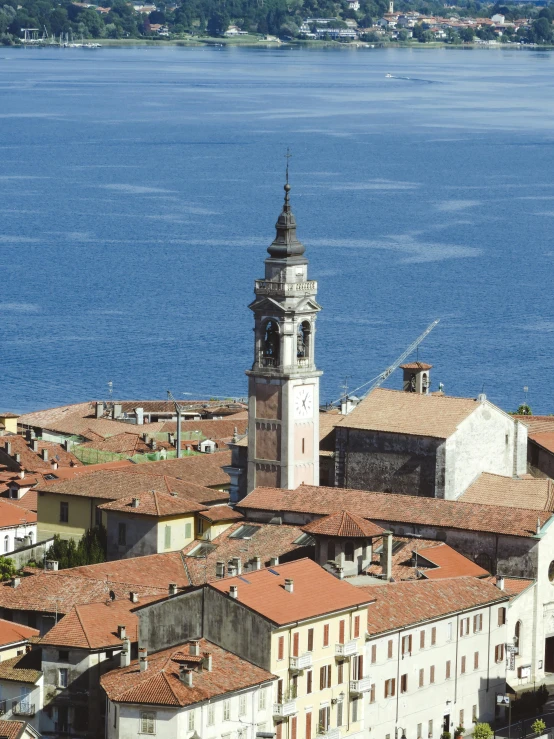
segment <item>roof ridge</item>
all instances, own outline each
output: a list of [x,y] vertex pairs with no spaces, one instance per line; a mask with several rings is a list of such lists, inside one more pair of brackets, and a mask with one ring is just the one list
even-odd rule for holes
[[83,621],[79,612],[79,606],[75,604],[74,608],[83,632],[83,634],[87,643],[89,648],[92,648],[92,646],[84,625]]
[[181,705],[181,702],[176,693],[174,689],[168,679],[168,677],[165,671],[166,666],[172,661],[172,657],[175,652],[172,652],[168,657],[166,662],[161,670],[161,673],[168,687],[175,699],[178,705]]

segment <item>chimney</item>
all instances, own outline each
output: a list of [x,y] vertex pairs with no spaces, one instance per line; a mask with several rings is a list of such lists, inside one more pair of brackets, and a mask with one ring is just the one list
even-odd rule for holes
[[148,670],[147,669],[148,663],[147,656],[147,652],[146,648],[139,648],[138,652],[139,658],[139,666],[140,672]]
[[225,562],[223,561],[217,561],[216,564],[216,577],[224,577],[225,575]]
[[48,449],[44,448],[41,451],[41,455],[43,460],[46,461],[48,461]]
[[168,442],[171,446],[175,446],[175,435],[171,433],[168,433]]
[[19,453],[15,453],[14,456],[14,461],[19,464],[21,461],[21,456]]
[[25,437],[27,442],[30,443],[31,439],[33,438],[32,435],[32,431],[31,429],[27,429],[25,433]]
[[478,402],[483,403],[486,401],[487,397],[485,393],[480,393],[477,398]]
[[499,590],[503,591],[505,587],[505,580],[504,576],[498,575],[496,577],[496,585]]
[[14,577],[11,581],[11,585],[13,588],[17,588],[20,584],[20,580],[21,581],[19,577]]
[[193,656],[200,656],[200,644],[199,640],[191,640],[190,645],[190,655]]
[[279,563],[279,558],[277,557],[271,557],[269,561],[271,567],[272,566],[277,566]]
[[236,575],[241,575],[242,571],[242,563],[240,558],[239,557],[235,557],[231,560],[236,570]]
[[118,637],[118,638],[123,639],[125,639],[126,635],[126,629],[125,625],[118,625],[117,629]]
[[255,556],[254,559],[254,570],[260,570],[262,566],[262,561],[260,556]]
[[293,593],[293,579],[287,578],[285,581],[284,588],[287,592],[292,593]]
[[382,541],[382,550],[380,558],[380,563],[382,571],[382,576],[384,580],[390,581],[392,577],[392,555],[393,535],[390,531],[384,533]]
[[180,666],[179,676],[180,680],[188,687],[193,687],[193,670],[183,665]]
[[137,603],[139,600],[138,593],[133,591],[131,591],[130,594],[130,599],[132,603]]
[[211,672],[212,670],[212,654],[209,652],[204,652],[203,657],[203,661],[202,665],[205,670]]
[[122,407],[121,403],[114,403],[113,410],[113,419],[117,419],[121,417],[122,415]]
[[70,452],[71,450],[71,443],[69,439],[67,439],[63,442],[63,446],[67,452]]
[[38,448],[38,440],[36,439],[32,439],[30,443],[30,447],[33,452],[38,453],[39,449]]
[[59,562],[55,560],[46,560],[46,569],[52,571],[58,571],[59,567]]
[[150,440],[150,446],[152,450],[156,450],[157,446],[157,441],[156,439],[152,437]]
[[130,651],[131,653],[130,639],[127,637],[123,637],[123,646],[122,650],[120,654],[120,667],[128,667],[130,663]]
[[144,409],[141,407],[137,407],[136,409],[135,407],[135,412],[137,421],[137,425],[143,425],[144,423]]
[[227,574],[229,577],[233,577],[237,574],[236,567],[233,561],[234,560],[230,560],[227,567]]
[[344,569],[342,566],[338,565],[336,567],[337,578],[341,580],[344,579]]
[[148,433],[146,432],[145,431],[142,435],[142,439],[144,442],[148,442]]
[[58,469],[58,462],[54,459],[52,459],[50,464],[51,464],[52,469],[54,470]]
[[133,497],[132,500],[131,507],[136,508],[140,507],[139,506],[140,501],[139,498],[135,497]]
[[231,598],[236,599],[238,599],[238,586],[234,585],[231,585],[229,590],[229,594]]
[[12,447],[11,442],[5,442],[5,453],[11,456],[12,451]]
[[24,479],[25,475],[25,470],[22,468],[18,473],[18,475],[20,479]]
[[96,418],[100,418],[103,416],[104,412],[104,403],[99,401],[96,402],[95,410],[95,414]]
[[177,584],[175,583],[169,583],[169,595],[176,595],[177,593]]

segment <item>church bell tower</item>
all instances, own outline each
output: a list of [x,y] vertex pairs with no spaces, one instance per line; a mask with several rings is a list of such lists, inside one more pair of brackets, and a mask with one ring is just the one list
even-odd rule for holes
[[287,179],[283,209],[276,224],[276,238],[268,249],[269,257],[265,261],[265,278],[255,281],[255,300],[249,306],[254,314],[254,357],[252,369],[247,371],[249,387],[249,403],[247,493],[259,486],[293,489],[303,483],[311,485],[319,485],[319,378],[322,373],[315,368],[316,317],[321,308],[316,301],[317,283],[308,279],[304,245],[296,237],[296,222],[290,206],[290,186]]

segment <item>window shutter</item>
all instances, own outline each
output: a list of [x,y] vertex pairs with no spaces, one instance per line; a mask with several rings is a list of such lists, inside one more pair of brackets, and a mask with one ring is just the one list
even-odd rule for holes
[[339,623],[339,642],[340,644],[344,644],[345,640],[345,622],[346,621],[342,620]]
[[291,734],[290,739],[297,739],[297,718],[298,717],[294,716],[291,719]]
[[370,703],[374,703],[375,701],[375,684],[371,684],[370,693]]
[[436,643],[436,627],[432,627],[431,634],[431,645],[433,645],[433,647]]
[[337,727],[341,727],[343,722],[343,703],[341,700],[337,705]]
[[299,632],[295,632],[293,636],[293,656],[298,657],[299,655]]
[[392,658],[393,654],[393,642],[394,641],[390,640],[388,642],[388,657],[389,659]]
[[279,679],[277,683],[277,703],[281,703],[283,699],[283,679]]
[[165,527],[165,547],[166,549],[171,547],[171,526],[167,525]]
[[312,691],[312,684],[313,674],[311,670],[307,671],[307,684],[306,691],[309,695]]
[[451,663],[452,662],[448,661],[446,663],[446,679],[449,679],[451,675]]
[[434,665],[430,667],[430,682],[432,685],[435,681],[435,667]]
[[459,634],[461,638],[463,635],[463,619],[461,619],[460,621],[460,625]]
[[331,665],[327,666],[327,687],[330,688],[331,686],[331,682],[332,674]]
[[424,683],[424,669],[420,669],[419,672],[419,687],[423,687]]
[[321,667],[320,670],[320,690],[324,690],[326,682],[325,677],[325,667]]
[[325,710],[326,709],[322,708],[319,711],[319,725],[323,730],[325,727]]
[[461,658],[461,672],[463,675],[466,671],[466,658],[467,657],[463,656]]
[[423,630],[421,631],[420,632],[420,649],[424,649],[425,647],[425,631]]
[[307,712],[305,718],[306,722],[305,731],[306,735],[305,739],[311,739],[311,722],[312,716],[311,712]]
[[377,648],[376,644],[373,644],[371,648],[371,662],[372,664],[376,663],[377,659]]
[[360,634],[360,616],[355,616],[354,621],[354,638],[358,638]]
[[343,663],[339,663],[337,669],[337,680],[338,684],[342,684],[343,682]]
[[411,655],[412,651],[412,635],[409,635],[408,641],[408,645],[409,649],[408,650]]
[[323,631],[323,646],[325,647],[329,645],[329,625],[325,623]]
[[392,681],[392,690],[391,694],[394,698],[395,694],[396,684],[396,679],[393,678]]
[[474,669],[478,669],[479,665],[479,652],[475,652],[474,655]]
[[314,651],[313,650],[314,633],[314,629],[310,628],[308,631],[308,646],[307,650],[310,652]]
[[276,739],[282,739],[282,728],[283,724],[282,723],[278,723],[276,726]]
[[278,643],[278,660],[283,660],[284,658],[284,636],[279,636]]
[[358,679],[362,679],[364,675],[364,659],[363,654],[358,656],[357,660],[358,670]]

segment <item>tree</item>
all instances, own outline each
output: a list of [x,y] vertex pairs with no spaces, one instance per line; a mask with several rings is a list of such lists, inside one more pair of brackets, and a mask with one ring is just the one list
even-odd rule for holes
[[13,578],[16,573],[16,569],[13,560],[0,555],[0,581],[4,581]]
[[538,40],[543,42],[547,42],[552,40],[553,33],[552,32],[552,24],[546,17],[541,17],[533,22],[533,29]]
[[488,723],[475,723],[474,728],[473,735],[474,739],[492,739],[493,735],[493,731]]
[[517,415],[522,415],[533,416],[531,407],[527,404],[521,404],[518,408],[516,412]]
[[102,526],[97,526],[87,531],[77,544],[74,539],[64,540],[57,534],[54,537],[54,542],[48,550],[46,554],[46,558],[58,561],[58,565],[59,569],[63,569],[97,563],[106,561],[106,529]]
[[474,32],[472,28],[466,27],[467,28],[462,28],[459,33],[462,42],[471,43],[473,42],[474,38]]
[[215,11],[208,20],[207,29],[208,34],[215,37],[222,36],[227,30],[230,24],[230,18],[226,11]]

